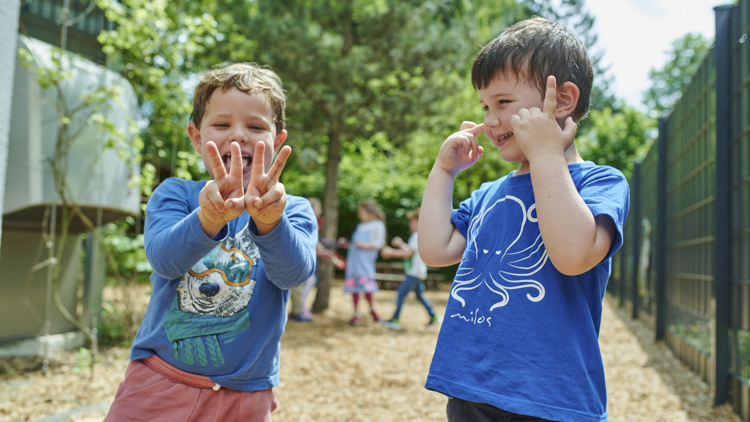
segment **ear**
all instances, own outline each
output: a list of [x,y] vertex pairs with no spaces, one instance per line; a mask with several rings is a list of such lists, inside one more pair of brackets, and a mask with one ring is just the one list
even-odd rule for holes
[[276,137],[274,141],[274,149],[277,153],[281,146],[285,141],[287,137],[287,130],[283,130],[278,133],[277,133]]
[[190,122],[187,126],[187,132],[190,138],[195,151],[201,155],[201,146],[202,148],[200,131],[194,123]]
[[555,114],[556,119],[561,120],[565,120],[568,116],[572,115],[576,108],[580,95],[580,90],[575,83],[568,81],[557,88],[557,106]]

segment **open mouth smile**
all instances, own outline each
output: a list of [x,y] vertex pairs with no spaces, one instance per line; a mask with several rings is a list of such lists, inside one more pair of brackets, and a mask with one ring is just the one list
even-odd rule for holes
[[509,139],[513,136],[513,132],[508,132],[510,133],[507,133],[498,137],[496,143],[498,147],[501,146]]
[[[243,152],[241,156],[242,160],[243,173],[247,173],[251,166],[253,160],[253,156],[249,154]],[[226,171],[229,173],[231,164],[231,154],[227,153],[222,157]]]

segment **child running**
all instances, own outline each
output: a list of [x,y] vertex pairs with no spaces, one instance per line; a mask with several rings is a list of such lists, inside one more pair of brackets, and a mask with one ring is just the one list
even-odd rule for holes
[[163,181],[154,191],[147,205],[144,238],[146,255],[153,269],[151,299],[129,355],[131,359],[106,421],[271,421],[271,413],[278,405],[271,389],[279,383],[280,340],[287,320],[286,307],[290,289],[300,285],[314,273],[317,232],[315,217],[307,199],[286,194],[279,178],[292,149],[283,147],[272,165],[273,158],[288,136],[284,126],[285,98],[279,78],[273,71],[248,64],[234,64],[203,74],[194,92],[193,111],[187,131],[196,152],[200,153],[212,180],[198,181],[170,178]]
[[[629,188],[624,175],[616,169],[582,160],[575,146],[576,125],[587,113],[594,75],[585,47],[573,32],[556,23],[537,17],[515,24],[485,46],[473,61],[472,81],[485,114],[482,124],[463,122],[460,131],[448,137],[442,145],[428,179],[419,226],[419,252],[427,265],[444,266],[459,263],[425,387],[448,395],[447,415],[450,422],[503,420],[593,422],[607,422],[605,376],[598,341],[603,299],[611,267],[611,256],[620,248],[629,204]],[[481,185],[454,210],[451,202],[455,176],[481,159],[483,151],[475,136],[484,132],[504,160],[520,164],[511,174]]]
[[373,198],[361,200],[357,208],[357,214],[360,221],[353,234],[350,242],[343,238],[339,239],[339,246],[350,250],[347,255],[347,264],[345,272],[344,293],[352,293],[354,313],[349,322],[350,325],[362,325],[362,320],[358,310],[359,294],[363,293],[370,306],[370,313],[375,322],[379,323],[380,319],[374,307],[373,294],[379,290],[375,277],[376,270],[375,265],[379,251],[385,244],[386,233],[384,221],[386,216]]
[[414,291],[417,299],[425,307],[429,317],[428,328],[439,324],[440,318],[435,312],[429,299],[424,296],[425,286],[424,282],[427,277],[427,267],[421,259],[418,250],[418,222],[420,209],[418,208],[407,213],[406,217],[409,223],[410,237],[407,245],[398,235],[391,242],[393,248],[386,246],[381,250],[381,256],[385,258],[400,258],[405,259],[405,277],[398,287],[397,294],[396,310],[390,320],[381,323],[394,330],[401,330],[403,327],[400,321],[400,313],[405,299],[409,292]]

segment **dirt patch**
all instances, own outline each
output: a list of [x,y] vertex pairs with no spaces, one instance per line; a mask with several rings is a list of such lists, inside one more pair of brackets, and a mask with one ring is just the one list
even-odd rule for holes
[[653,331],[641,321],[629,319],[626,309],[615,307],[616,300],[606,297],[604,304],[600,337],[600,346],[605,367],[608,395],[608,412],[611,421],[663,421],[678,422],[682,421],[709,422],[740,422],[740,417],[733,413],[731,404],[713,407],[713,396],[708,385],[685,365],[679,361],[670,349],[663,342],[655,343]]
[[[290,321],[282,340],[281,367],[281,384],[273,390],[280,404],[274,415],[274,422],[309,421],[444,421],[446,398],[440,394],[425,390],[424,385],[437,338],[438,327],[426,328],[427,312],[414,298],[409,298],[402,313],[403,331],[393,331],[372,322],[368,315],[363,326],[353,327],[347,324],[352,308],[349,295],[344,295],[339,280],[332,290],[330,309],[310,323]],[[736,422],[740,420],[728,405],[714,409],[708,386],[676,359],[668,348],[652,341],[653,333],[639,322],[630,320],[605,299],[600,341],[608,383],[609,417],[611,421],[693,421]],[[41,360],[37,358],[0,359],[0,366],[14,369],[0,373],[0,421],[42,420],[46,416],[71,412],[70,422],[100,422],[107,411],[74,412],[112,401],[128,363],[127,348],[111,348],[103,351],[91,379],[83,356],[75,351],[51,355],[48,377],[41,372]],[[395,291],[382,291],[375,295],[377,307],[382,317],[389,317],[395,308]],[[448,297],[447,290],[426,292],[439,312],[443,313]]]

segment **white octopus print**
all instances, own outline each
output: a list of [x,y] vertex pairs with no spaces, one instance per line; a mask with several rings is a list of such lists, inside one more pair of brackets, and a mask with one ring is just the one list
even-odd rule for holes
[[[529,230],[531,226],[538,224],[535,216],[536,204],[531,205],[528,209],[518,197],[507,195],[483,209],[471,219],[467,232],[467,248],[457,271],[451,290],[451,296],[465,307],[466,303],[460,292],[485,287],[491,292],[499,296],[499,300],[491,306],[490,311],[507,305],[511,298],[511,291],[521,289],[533,289],[534,291],[525,295],[530,302],[539,302],[545,297],[545,287],[534,278],[544,266],[549,258],[540,233],[531,244],[518,244],[524,238],[524,230]],[[499,223],[492,215],[497,215],[502,206],[503,222]],[[498,231],[505,231],[504,235],[497,236]],[[493,270],[485,274],[485,269]]]

